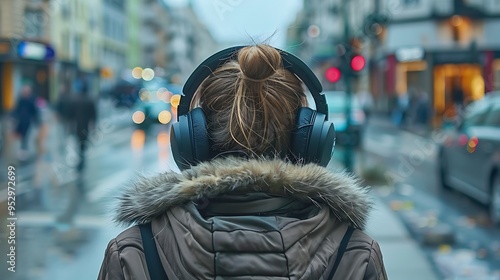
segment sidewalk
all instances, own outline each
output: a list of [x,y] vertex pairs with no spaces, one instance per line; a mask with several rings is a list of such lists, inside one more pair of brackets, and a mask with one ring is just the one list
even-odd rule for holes
[[[441,278],[436,270],[421,248],[419,243],[411,236],[409,231],[400,219],[378,196],[375,191],[372,191],[375,203],[373,212],[369,218],[366,232],[378,242],[381,248],[387,273],[390,280],[419,280],[423,279],[428,280],[439,280]],[[369,121],[369,125],[391,129],[399,129],[403,131],[424,137],[427,137],[431,131],[431,128],[404,127],[398,128],[387,116],[381,115],[373,115]]]
[[391,280],[436,280],[440,279],[436,272],[424,254],[418,243],[412,238],[407,230],[397,216],[374,194],[375,198],[374,210],[369,218],[366,233],[368,234],[378,242],[381,248],[388,277]]

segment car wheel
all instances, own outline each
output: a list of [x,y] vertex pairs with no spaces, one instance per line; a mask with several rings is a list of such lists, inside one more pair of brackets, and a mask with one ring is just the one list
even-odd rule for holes
[[489,208],[490,208],[490,217],[493,223],[497,225],[500,225],[500,172],[496,172],[492,182],[491,193],[491,200]]
[[439,155],[439,180],[440,184],[443,189],[450,190],[451,188],[449,184],[448,183],[448,166],[446,159],[444,155],[444,152],[440,152]]

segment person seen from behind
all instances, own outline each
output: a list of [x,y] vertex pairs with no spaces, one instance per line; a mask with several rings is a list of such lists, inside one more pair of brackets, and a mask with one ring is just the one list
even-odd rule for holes
[[59,124],[58,128],[59,134],[59,151],[63,153],[66,152],[66,142],[68,138],[73,132],[71,131],[72,127],[73,120],[72,101],[72,97],[69,91],[67,86],[61,85],[59,92],[59,97],[56,104],[55,108],[57,119]]
[[[98,277],[99,280],[130,279],[372,279],[387,279],[380,248],[377,242],[367,235],[364,231],[372,204],[366,189],[350,174],[333,172],[325,167],[330,159],[333,146],[332,127],[323,114],[308,107],[302,81],[308,88],[318,80],[309,69],[284,67],[292,61],[291,55],[265,44],[235,48],[227,59],[214,58],[215,66],[200,65],[184,87],[184,98],[190,98],[185,89],[192,87],[196,90],[187,114],[181,116],[171,132],[172,153],[182,172],[167,171],[151,177],[143,177],[123,191],[114,218],[119,224],[131,226],[109,242]],[[201,85],[189,82],[202,78]]]
[[33,124],[37,125],[40,121],[40,115],[39,110],[32,95],[32,88],[28,85],[24,85],[21,89],[21,94],[12,113],[13,118],[15,122],[15,134],[20,138],[21,144],[21,149],[19,155],[19,160],[26,160],[29,154],[29,149],[28,145],[29,137],[29,131]]
[[96,106],[95,102],[89,95],[89,88],[87,84],[84,84],[81,88],[79,94],[75,98],[72,103],[72,116],[73,126],[74,126],[71,130],[75,131],[79,145],[79,162],[77,168],[78,171],[83,171],[85,164],[85,152],[87,148],[88,144],[88,137],[90,136],[90,132],[94,129],[96,120]]

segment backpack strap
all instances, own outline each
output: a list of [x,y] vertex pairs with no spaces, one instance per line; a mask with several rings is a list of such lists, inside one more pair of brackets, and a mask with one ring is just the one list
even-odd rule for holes
[[327,280],[332,280],[338,267],[352,235],[355,229],[354,227],[350,226],[349,226],[339,246],[338,252],[335,261],[334,265],[328,276]]
[[139,226],[141,234],[144,250],[145,257],[147,265],[148,270],[151,280],[169,280],[164,270],[159,257],[154,238],[152,232],[152,226],[150,222],[145,224],[140,224]]

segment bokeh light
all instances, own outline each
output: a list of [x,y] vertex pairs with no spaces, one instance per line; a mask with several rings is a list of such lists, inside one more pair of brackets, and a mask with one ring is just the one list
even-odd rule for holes
[[143,70],[141,67],[135,67],[134,69],[133,67],[132,73],[132,77],[136,79],[140,79],[142,78],[142,74]]
[[166,103],[169,103],[171,98],[172,94],[167,88],[163,87],[162,87],[158,89],[156,93],[157,99]]
[[132,116],[132,119],[134,123],[139,124],[143,123],[145,119],[145,115],[144,112],[140,111],[136,111]]
[[467,135],[463,134],[459,137],[459,141],[458,139],[460,145],[463,146],[467,144],[468,140],[468,139]]
[[164,110],[159,113],[158,118],[159,122],[163,124],[168,124],[170,121],[172,117],[171,113],[168,111]]
[[142,72],[142,79],[146,81],[151,81],[155,77],[155,73],[153,69],[149,68],[145,68]]
[[475,150],[478,144],[478,138],[476,137],[471,137],[471,138],[468,142],[467,148],[470,153],[469,149],[474,150]]
[[139,151],[143,149],[145,141],[146,135],[145,137],[145,132],[142,130],[135,130],[132,135],[131,140],[131,146],[133,151]]
[[177,94],[172,96],[170,101],[172,106],[176,108],[179,106],[180,102],[181,95],[177,95]]
[[141,101],[145,102],[149,100],[150,98],[150,93],[147,89],[143,88],[139,91],[139,97]]

